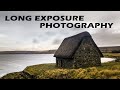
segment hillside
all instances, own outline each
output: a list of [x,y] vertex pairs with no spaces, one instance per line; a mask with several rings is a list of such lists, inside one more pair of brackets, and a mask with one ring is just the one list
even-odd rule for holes
[[98,48],[102,51],[100,52],[105,52],[109,53],[113,52],[114,53],[120,53],[120,46],[112,46],[110,47],[100,47]]

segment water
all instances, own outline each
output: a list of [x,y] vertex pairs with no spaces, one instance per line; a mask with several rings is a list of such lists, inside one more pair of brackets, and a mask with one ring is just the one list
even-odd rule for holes
[[26,66],[34,65],[38,64],[49,63],[55,63],[55,57],[53,57],[53,54],[1,54],[0,57],[0,77],[8,73],[14,72],[21,71],[26,68]]
[[[0,77],[8,73],[21,71],[26,68],[26,66],[34,65],[38,64],[49,63],[55,63],[55,57],[53,57],[53,54],[0,54]],[[101,58],[101,61],[102,63],[105,62],[116,60],[113,58]]]
[[101,61],[102,63],[111,61],[115,61],[117,59],[113,58],[101,58]]

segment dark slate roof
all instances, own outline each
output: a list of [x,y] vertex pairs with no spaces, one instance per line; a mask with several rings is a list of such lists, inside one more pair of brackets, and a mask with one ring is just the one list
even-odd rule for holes
[[78,34],[64,39],[57,51],[55,52],[54,57],[67,58],[72,58],[72,56],[73,56],[75,52],[78,48],[81,43],[82,39],[85,37],[90,37],[94,45],[97,49],[101,57],[103,57],[102,53],[101,52],[97,46],[94,42],[91,36],[88,32],[84,31],[86,32],[83,32]]

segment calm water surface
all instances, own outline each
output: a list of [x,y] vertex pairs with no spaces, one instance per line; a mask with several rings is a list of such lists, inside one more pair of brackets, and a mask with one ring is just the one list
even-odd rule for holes
[[[0,54],[0,77],[8,73],[14,72],[21,71],[26,68],[26,66],[34,65],[36,64],[51,63],[55,63],[55,57],[53,57],[53,54]],[[111,61],[116,59],[108,58],[102,58],[101,60],[102,64],[104,62],[106,62]]]

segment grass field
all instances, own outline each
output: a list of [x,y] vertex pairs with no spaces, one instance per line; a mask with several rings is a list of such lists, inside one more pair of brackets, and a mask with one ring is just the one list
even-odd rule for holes
[[120,57],[120,53],[103,53],[104,57]]

